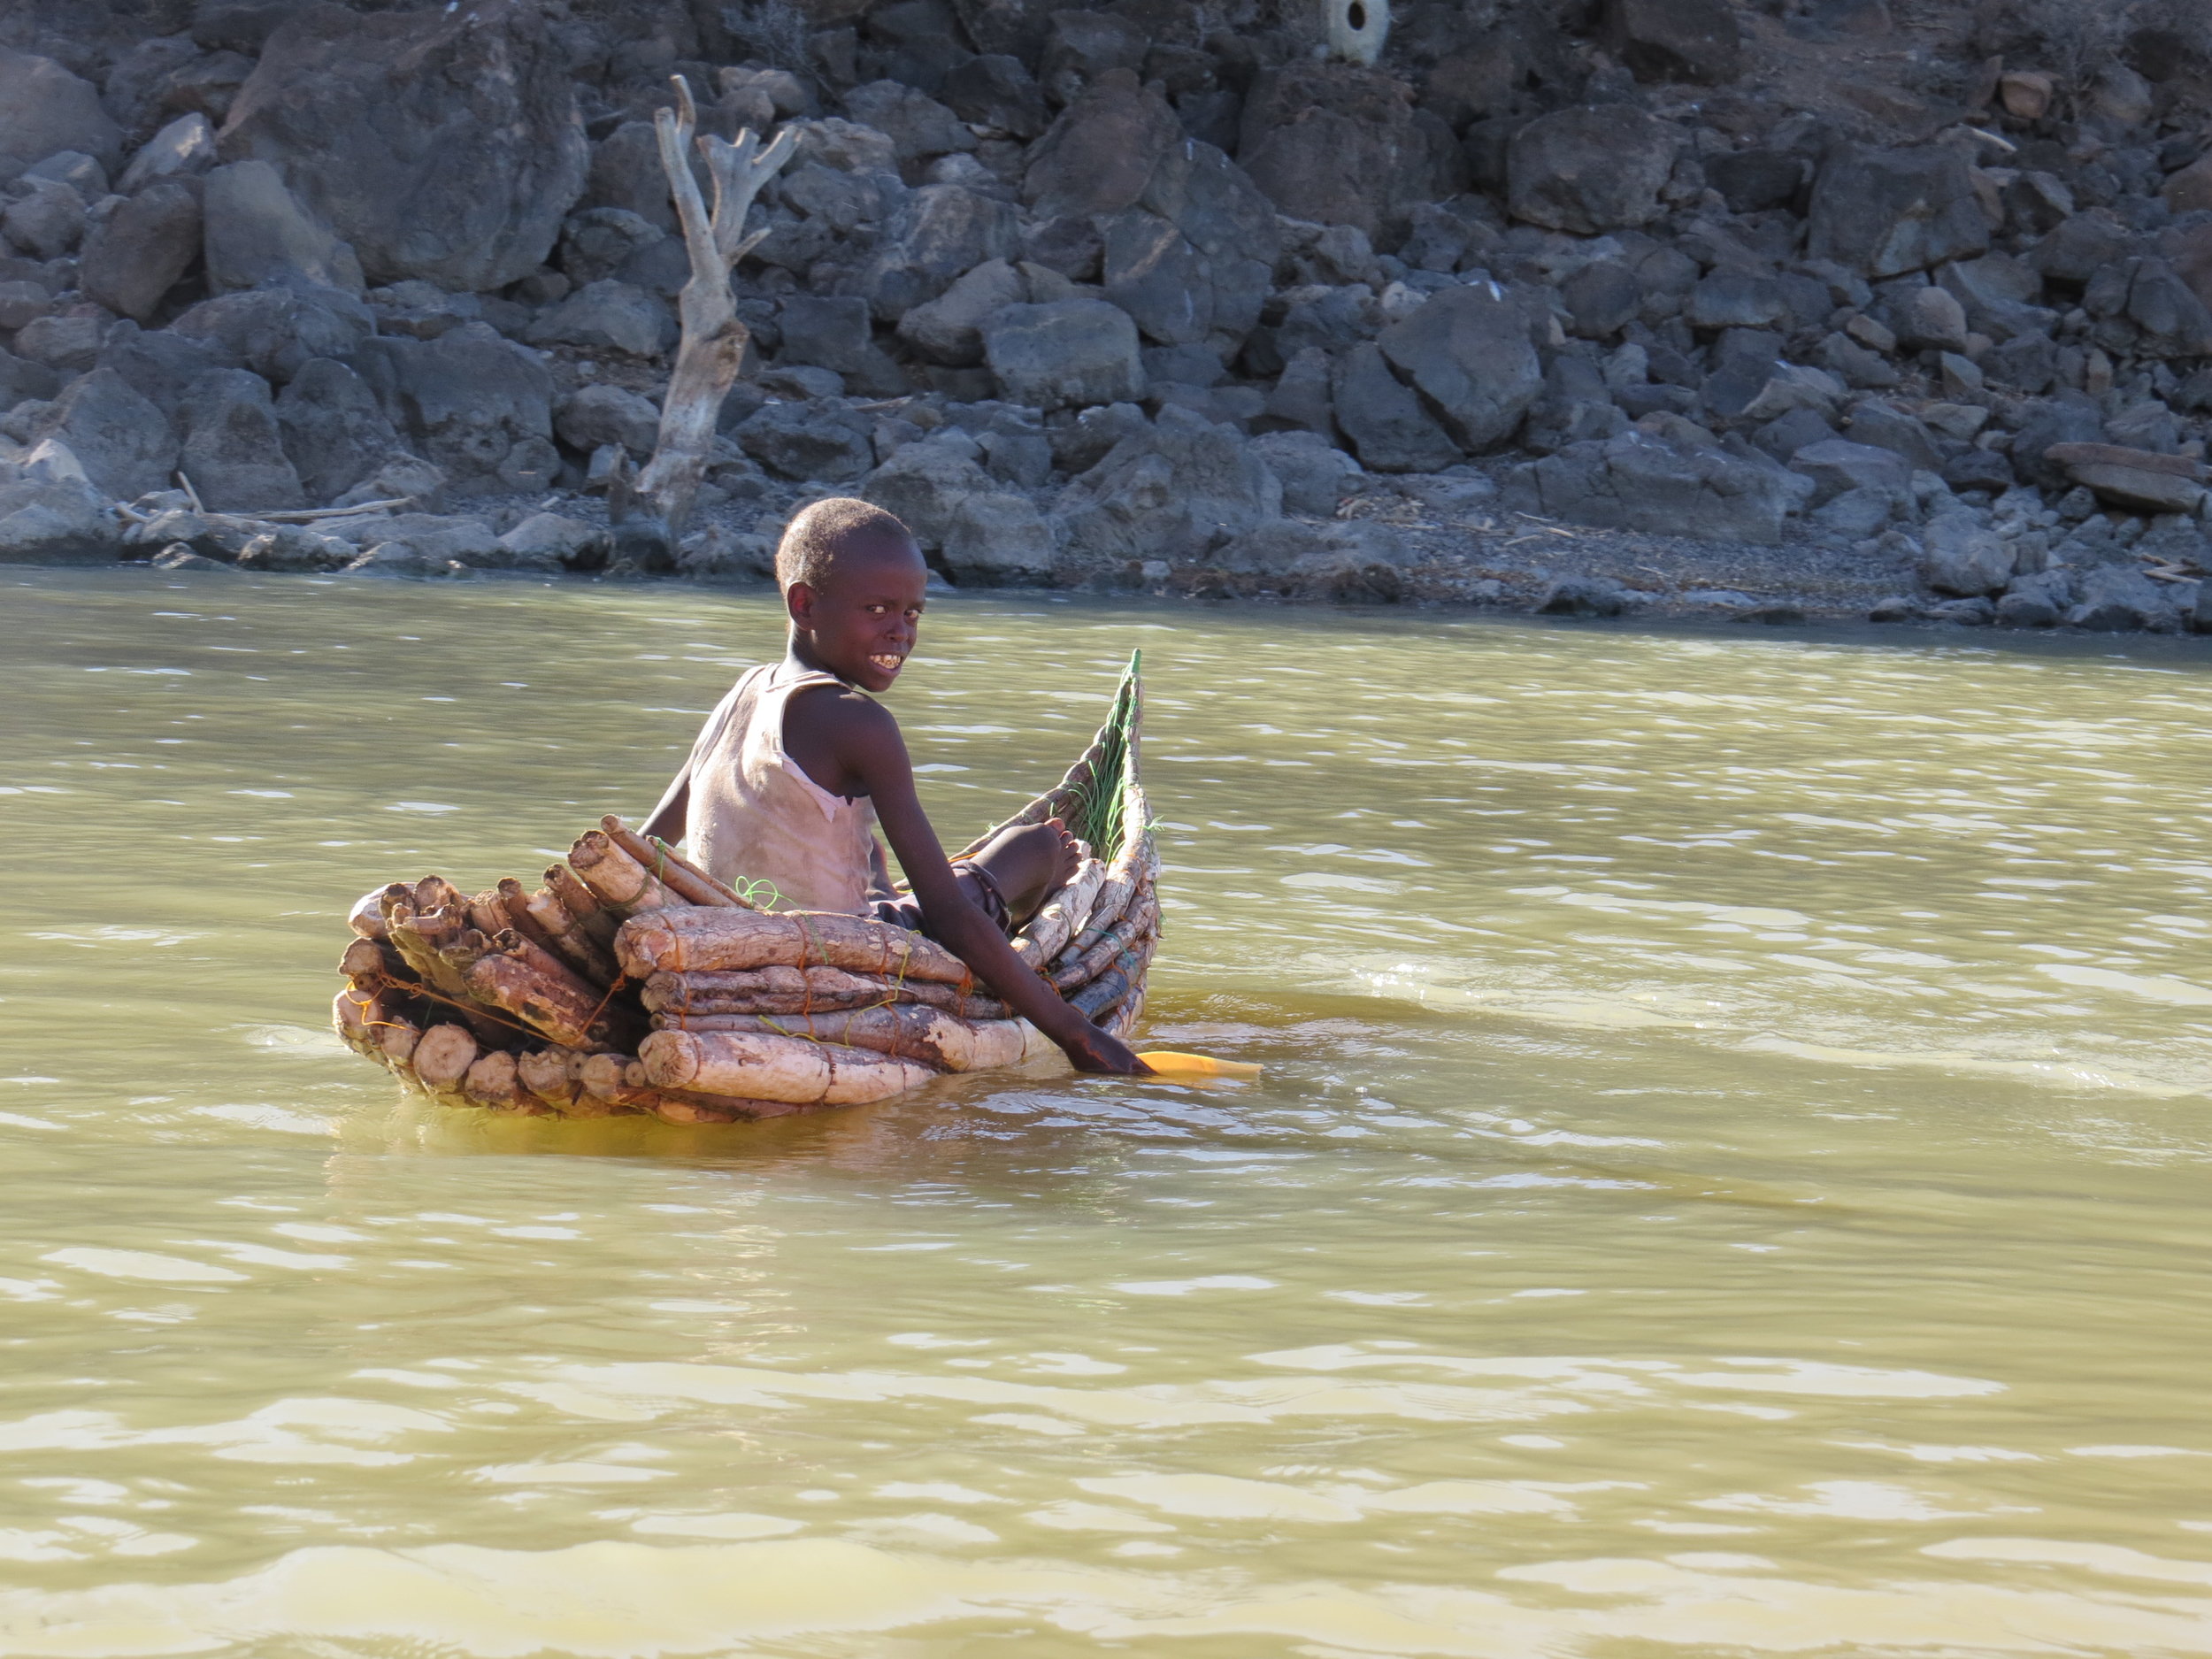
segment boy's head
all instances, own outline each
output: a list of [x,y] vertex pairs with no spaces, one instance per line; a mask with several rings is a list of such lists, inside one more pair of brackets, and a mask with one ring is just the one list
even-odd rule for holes
[[824,669],[868,691],[882,691],[892,684],[914,647],[929,572],[911,534],[896,517],[856,498],[831,498],[811,503],[790,522],[778,547],[775,570],[802,654]]

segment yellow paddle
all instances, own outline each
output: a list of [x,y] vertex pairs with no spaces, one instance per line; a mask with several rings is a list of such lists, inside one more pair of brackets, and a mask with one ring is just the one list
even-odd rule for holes
[[1260,1075],[1263,1068],[1256,1064],[1234,1062],[1201,1055],[1171,1051],[1147,1051],[1136,1056],[1159,1075],[1171,1078],[1248,1078]]

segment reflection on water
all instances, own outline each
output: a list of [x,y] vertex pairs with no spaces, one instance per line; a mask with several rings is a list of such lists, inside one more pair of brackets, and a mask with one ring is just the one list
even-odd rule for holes
[[778,648],[764,596],[12,572],[0,757],[0,1141],[12,1179],[0,1236],[9,1365],[0,1414],[0,1653],[1090,1655],[2212,1653],[2205,1172],[2212,1045],[2202,663],[2185,649],[1632,635],[1446,620],[961,599],[933,613],[898,709],[940,821],[956,836],[1057,773],[1133,644],[1144,646],[1171,926],[1147,1040],[1266,1062],[1262,1080],[1204,1087],[1074,1080],[1048,1064],[877,1107],[726,1130],[494,1119],[410,1102],[320,1032],[344,904],[372,882],[437,870],[471,885],[534,870],[602,810],[642,810],[733,672]]

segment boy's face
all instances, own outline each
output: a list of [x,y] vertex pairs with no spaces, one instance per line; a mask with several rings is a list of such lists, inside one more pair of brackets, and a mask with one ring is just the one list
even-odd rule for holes
[[869,692],[881,692],[891,687],[917,642],[928,572],[919,551],[909,538],[878,537],[839,550],[833,570],[819,588],[804,582],[794,583],[786,594],[787,608],[794,626],[807,637],[810,655],[825,669]]

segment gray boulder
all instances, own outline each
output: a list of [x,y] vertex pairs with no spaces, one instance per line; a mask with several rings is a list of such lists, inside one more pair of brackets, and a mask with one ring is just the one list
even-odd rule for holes
[[1234,427],[1214,424],[1190,411],[1170,407],[1150,426],[1123,439],[1101,462],[1062,490],[1051,514],[1069,556],[1087,566],[1118,565],[1132,561],[1193,559],[1281,514],[1281,485]]
[[1931,285],[1913,288],[1890,306],[1889,319],[1901,346],[1910,351],[1930,350],[1963,352],[1967,348],[1968,325],[1964,308],[1956,296],[1945,288]]
[[1232,590],[1355,603],[1387,603],[1401,601],[1405,594],[1404,570],[1412,559],[1402,534],[1390,526],[1369,519],[1313,524],[1279,520],[1262,525],[1223,546],[1210,563],[1229,578]]
[[588,567],[604,555],[608,533],[602,527],[549,511],[539,511],[526,517],[497,539],[500,559],[496,567],[549,572]]
[[120,528],[107,497],[96,487],[81,480],[27,480],[0,485],[0,564],[73,565],[113,563],[120,552]]
[[33,164],[59,151],[73,150],[93,157],[111,171],[120,158],[122,134],[103,107],[98,90],[50,58],[15,50],[0,50],[0,177],[12,178]]
[[2113,349],[2158,357],[2198,357],[2212,352],[2212,313],[2193,288],[2162,259],[2138,257],[2100,270],[2086,284],[2082,308],[2101,321],[2096,333],[2099,342]]
[[136,152],[114,187],[119,195],[133,196],[159,180],[188,177],[205,173],[216,164],[217,155],[213,130],[206,116],[196,111],[182,116],[165,126]]
[[924,550],[934,551],[945,547],[961,503],[970,498],[994,494],[997,487],[980,464],[982,452],[978,442],[956,429],[902,446],[868,476],[858,494],[905,522]]
[[959,278],[937,298],[907,311],[900,319],[897,334],[916,354],[928,361],[948,366],[973,366],[984,358],[983,325],[1006,307],[1027,302],[1029,287],[1018,271],[1003,259],[988,260]]
[[689,580],[706,582],[772,580],[774,577],[774,546],[768,537],[757,534],[736,532],[721,524],[710,524],[687,536],[677,550],[675,561],[678,573]]
[[[109,326],[96,364],[97,367],[114,370],[130,386],[174,421],[186,388],[211,369],[240,366],[237,359],[219,342],[181,334],[173,329],[146,330],[126,319]],[[0,382],[5,382],[5,365],[0,363]]]
[[1461,449],[1424,406],[1419,396],[1394,374],[1379,347],[1371,342],[1355,346],[1337,359],[1332,377],[1331,397],[1335,420],[1365,468],[1384,472],[1433,472],[1460,461]]
[[550,374],[534,353],[515,345],[480,322],[465,325],[429,342],[380,336],[362,343],[353,364],[411,450],[449,475],[451,489],[462,494],[504,494],[544,489],[558,474],[559,457],[552,442]]
[[1570,577],[1553,581],[1541,596],[1536,609],[1539,614],[1585,618],[1608,618],[1620,616],[1631,607],[1630,596],[1619,584],[1607,578]]
[[902,370],[874,341],[869,302],[860,297],[795,294],[783,298],[777,316],[782,340],[776,355],[779,365],[793,364],[826,368],[840,375],[851,391],[868,396],[898,396],[908,389]]
[[1252,449],[1277,477],[1281,486],[1284,512],[1333,520],[1342,500],[1356,491],[1365,477],[1359,463],[1317,433],[1304,429],[1272,432],[1253,440]]
[[88,296],[111,311],[143,323],[150,319],[171,288],[184,275],[202,250],[202,204],[188,185],[173,180],[157,182],[121,204],[87,239],[80,263],[79,285]]
[[2081,603],[2067,613],[2065,620],[2071,626],[2095,631],[2174,631],[2180,626],[2182,616],[2168,591],[2138,571],[2110,565],[2096,566],[2085,573],[2080,585]]
[[1718,85],[1735,80],[1742,69],[1741,39],[1734,12],[1725,0],[1607,0],[1601,15],[1599,38],[1641,81],[1688,82]]
[[0,349],[0,411],[9,410],[27,401],[51,399],[60,388],[60,376],[48,365],[19,357]]
[[1704,539],[1772,543],[1778,539],[1785,518],[1811,494],[1812,483],[1747,449],[1741,452],[1636,429],[1608,441],[1575,443],[1552,456],[1517,466],[1506,476],[1504,497],[1507,506],[1572,522]]
[[1458,445],[1470,453],[1483,453],[1509,441],[1541,388],[1544,380],[1523,311],[1486,285],[1456,287],[1440,291],[1407,318],[1383,331],[1377,342],[1384,358],[1417,390],[1426,406]]
[[208,508],[217,511],[237,512],[297,509],[305,505],[305,494],[297,473],[285,453],[269,386],[261,377],[245,370],[218,370],[188,388],[181,409],[185,434],[178,464]]
[[1936,592],[1958,597],[1971,597],[2001,592],[2014,574],[2015,551],[1998,535],[1969,513],[1954,511],[1935,516],[1922,532],[1923,554],[1919,570],[1924,583]]
[[74,250],[83,235],[88,221],[88,204],[74,188],[57,180],[35,180],[28,193],[10,203],[0,215],[0,230],[4,230],[7,242],[33,258],[49,262]]
[[177,436],[160,409],[136,391],[114,370],[98,369],[81,376],[64,391],[35,435],[59,440],[75,457],[86,479],[106,496],[127,501],[168,486],[177,457]]
[[19,279],[0,282],[0,329],[11,334],[39,318],[51,314],[54,309],[53,294],[42,282]]
[[1858,487],[1843,491],[1812,511],[1808,520],[1813,528],[1824,536],[1846,544],[1855,544],[1882,531],[1896,515],[1901,503],[1898,492],[1874,487]]
[[1210,256],[1165,218],[1134,209],[1101,221],[1103,242],[1102,275],[1107,298],[1130,313],[1148,339],[1163,345],[1191,344],[1210,339],[1240,342],[1257,321],[1270,286],[1271,263],[1226,246]]
[[1809,205],[1807,247],[1809,258],[1830,260],[1875,279],[1893,276],[1980,255],[1990,246],[1990,225],[1971,183],[1968,164],[1960,150],[1945,144],[1886,150],[1838,145],[1831,151],[1816,177]]
[[659,357],[676,342],[680,328],[670,304],[657,296],[626,282],[608,279],[589,283],[541,315],[526,329],[525,339],[535,345],[560,344],[619,350],[639,357]]
[[1022,200],[1040,219],[1081,218],[1121,211],[1136,204],[1161,159],[1186,140],[1176,114],[1163,99],[1142,88],[1133,68],[1118,67],[1100,75],[1074,99],[1033,149],[1023,180]]
[[94,365],[104,342],[108,319],[96,307],[88,307],[38,317],[16,332],[14,351],[25,359],[42,364],[65,374],[81,373]]
[[560,269],[572,285],[580,286],[618,276],[638,254],[672,238],[664,227],[635,211],[611,206],[599,206],[579,211],[565,220],[558,254]]
[[1145,383],[1136,326],[1125,311],[1102,300],[1075,299],[1004,307],[982,326],[985,357],[1007,401],[1048,411],[1133,401],[1144,396]]
[[952,68],[941,89],[945,103],[960,120],[988,127],[1024,141],[1033,139],[1045,129],[1048,118],[1042,92],[1019,57],[987,52]]
[[613,385],[594,382],[563,398],[555,413],[555,429],[563,444],[588,455],[611,444],[619,446],[638,462],[649,458],[657,445],[661,411],[653,403],[638,394]]
[[895,323],[909,309],[938,297],[961,275],[990,259],[1013,259],[1019,249],[1019,222],[1013,206],[952,183],[925,186],[910,193],[888,219],[876,253],[860,274],[859,287],[879,320]]
[[18,181],[22,186],[34,186],[46,180],[67,185],[88,204],[101,199],[111,193],[106,172],[94,157],[71,149],[55,153],[23,171]]
[[1443,119],[1409,104],[1403,82],[1383,72],[1347,63],[1310,61],[1264,70],[1255,79],[1241,112],[1238,151],[1240,164],[1260,191],[1290,219],[1358,229],[1376,247],[1396,247],[1409,234],[1416,207],[1455,196],[1464,185],[1466,162]]
[[171,326],[178,334],[195,340],[277,385],[287,383],[306,362],[319,357],[348,361],[369,342],[376,324],[367,307],[352,296],[335,289],[282,287],[222,295],[190,308]]
[[219,141],[225,159],[272,161],[307,206],[351,244],[365,273],[379,283],[418,276],[453,291],[481,292],[518,280],[542,264],[585,181],[590,155],[572,91],[567,46],[530,0],[481,0],[465,8],[360,14],[332,4],[297,10],[272,35],[232,108]]
[[896,159],[902,164],[913,164],[949,153],[973,151],[978,141],[954,111],[924,93],[894,80],[879,80],[854,88],[844,96],[847,110],[852,119],[887,134],[892,141]]
[[737,427],[733,436],[742,449],[773,472],[795,480],[840,483],[859,478],[873,465],[872,421],[829,399],[804,403],[768,404]]
[[1811,480],[1815,487],[1810,499],[1814,505],[1823,504],[1848,492],[1869,488],[1901,497],[1909,490],[1913,466],[1893,449],[1839,439],[1830,439],[1801,446],[1788,459],[1789,469]]
[[372,475],[400,448],[399,435],[366,383],[348,366],[333,359],[319,358],[306,362],[277,397],[273,405],[285,454],[296,472],[303,491],[311,504],[327,504]]
[[362,268],[351,248],[292,193],[279,169],[267,160],[250,159],[217,167],[207,175],[204,185],[205,250],[209,287],[217,292],[301,283],[360,295],[365,286]]
[[1854,406],[1844,427],[1845,434],[1854,444],[1890,450],[1902,458],[1911,470],[1935,472],[1941,464],[1932,433],[1917,417],[1878,399],[1866,399]]
[[1317,347],[1299,350],[1286,365],[1269,396],[1262,415],[1255,423],[1256,429],[1263,432],[1302,429],[1328,441],[1336,431],[1332,386],[1332,365],[1328,354]]
[[1791,311],[1781,284],[1773,278],[1718,269],[1698,282],[1685,304],[1683,317],[1694,328],[1709,330],[1738,327],[1764,329],[1787,325]]
[[1627,104],[1608,104],[1558,111],[1529,122],[1514,135],[1507,153],[1508,204],[1513,217],[1549,228],[1588,235],[1647,224],[1663,211],[1658,196],[1671,174],[1682,136],[1678,130]]
[[2014,577],[1997,603],[1995,618],[2000,626],[2044,628],[2056,626],[2077,601],[2064,571],[2053,570]]
[[1050,584],[1055,567],[1057,546],[1050,527],[1029,498],[1009,491],[987,491],[962,495],[953,509],[942,541],[942,562],[956,586],[1025,587]]

